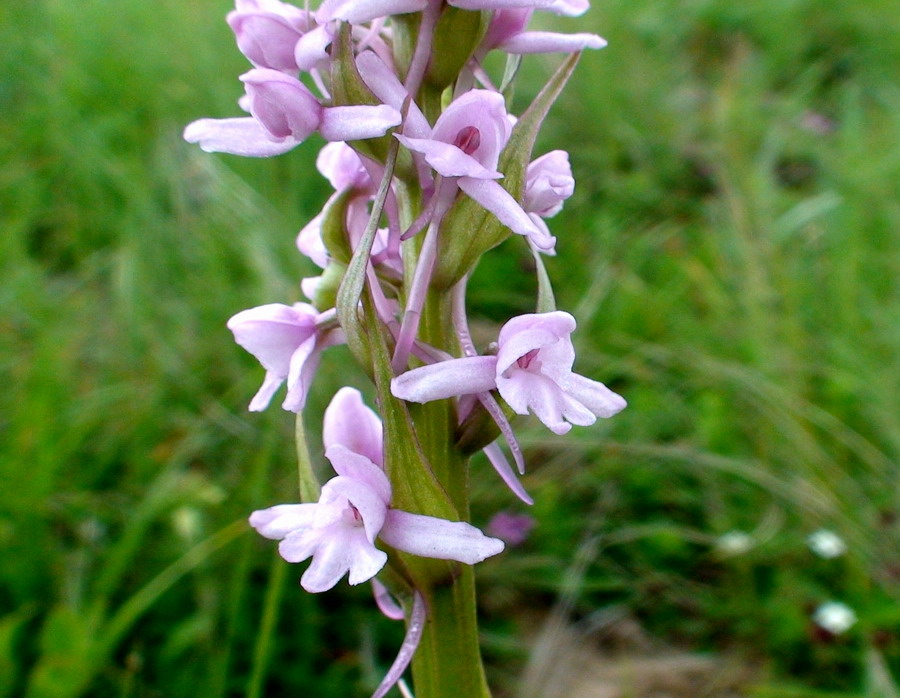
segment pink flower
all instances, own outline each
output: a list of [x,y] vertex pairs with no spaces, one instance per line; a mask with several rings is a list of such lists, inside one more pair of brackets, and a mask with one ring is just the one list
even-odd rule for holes
[[[571,196],[574,190],[574,180],[566,151],[556,150],[543,155],[529,164],[527,171],[523,207],[535,225],[545,231],[546,235],[551,236],[544,219],[556,215],[562,208],[564,201]],[[548,254],[555,254],[555,249],[541,250]]]
[[568,153],[561,150],[554,150],[532,161],[527,168],[523,208],[528,212],[544,218],[552,217],[562,209],[564,201],[573,195],[575,184],[568,158]]
[[533,413],[556,434],[567,433],[573,424],[585,426],[593,424],[597,417],[609,418],[627,406],[625,400],[602,384],[572,372],[575,355],[570,336],[576,325],[574,318],[568,313],[556,311],[550,313],[522,315],[507,322],[498,334],[498,355],[465,357],[436,363],[411,370],[395,378],[391,384],[392,393],[400,399],[416,402],[427,402],[461,395],[481,393],[496,389],[511,408],[518,414]]
[[296,413],[304,406],[309,387],[323,349],[344,341],[341,330],[326,327],[335,315],[334,309],[321,314],[308,304],[297,303],[292,306],[280,304],[270,304],[242,311],[228,321],[227,326],[234,334],[236,342],[257,358],[266,370],[264,382],[248,407],[252,411],[264,410],[279,387],[287,380],[288,389],[282,408]]
[[257,68],[240,76],[245,85],[248,107],[252,116],[226,119],[201,119],[188,125],[183,133],[187,142],[198,143],[206,152],[222,152],[253,157],[266,157],[286,153],[317,131],[328,141],[344,141],[366,139],[384,135],[388,130],[401,122],[400,112],[388,105],[323,107],[306,86],[293,76],[267,68]]
[[316,159],[316,168],[330,183],[335,191],[340,192],[351,189],[374,193],[374,187],[368,174],[357,152],[344,142],[335,142],[324,145]]
[[429,137],[412,137],[395,135],[407,148],[423,154],[429,165],[443,177],[454,178],[460,188],[514,232],[526,236],[540,249],[552,249],[555,241],[548,233],[536,226],[528,215],[509,193],[495,181],[503,176],[497,169],[500,154],[509,139],[512,129],[502,94],[486,90],[471,90],[453,101],[437,120]]
[[349,573],[349,583],[353,585],[369,580],[379,572],[387,561],[387,554],[375,547],[375,538],[380,537],[388,546],[417,555],[474,564],[503,550],[503,541],[486,536],[478,529],[465,522],[457,522],[400,511],[390,507],[392,492],[389,480],[380,467],[364,456],[338,444],[329,447],[325,453],[339,475],[324,484],[318,503],[281,505],[254,512],[249,522],[263,536],[281,541],[278,552],[289,562],[300,562],[312,557],[312,562],[300,580],[306,591],[319,592],[332,588],[344,575]]
[[287,72],[310,69],[320,62],[329,59],[325,49],[332,39],[325,27],[318,26],[313,15],[292,5],[274,0],[236,0],[236,9],[227,15],[226,20],[234,32],[239,49],[255,66]]

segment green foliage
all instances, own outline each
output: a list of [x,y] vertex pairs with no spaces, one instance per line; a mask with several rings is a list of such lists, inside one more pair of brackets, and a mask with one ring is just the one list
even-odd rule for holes
[[[559,439],[523,419],[536,528],[529,542],[478,569],[499,680],[508,683],[524,653],[516,635],[528,608],[542,608],[564,593],[576,618],[624,607],[650,635],[690,648],[739,653],[762,671],[749,696],[894,695],[900,669],[898,452],[900,448],[900,89],[900,19],[891,2],[605,0],[583,18],[553,25],[564,31],[597,31],[611,41],[604,51],[585,55],[551,114],[535,153],[568,148],[577,180],[576,195],[552,223],[560,255],[545,260],[559,306],[578,318],[579,372],[604,381],[627,398],[631,407],[613,420]],[[375,614],[368,590],[342,587],[316,598],[297,590],[298,569],[273,562],[272,545],[245,534],[239,521],[255,508],[297,499],[292,417],[274,408],[258,416],[244,411],[263,371],[232,342],[223,322],[243,307],[298,300],[297,278],[315,273],[296,253],[292,236],[325,202],[328,184],[312,172],[316,144],[266,162],[204,154],[180,141],[181,128],[194,117],[235,115],[242,60],[223,21],[229,2],[124,2],[39,0],[0,7],[0,112],[1,301],[0,362],[5,380],[0,405],[0,695],[284,695],[365,695],[392,659],[403,629]],[[486,256],[471,282],[472,315],[488,342],[510,314],[534,311],[535,262],[516,235]],[[323,361],[306,417],[313,460],[319,462],[318,417],[337,386],[367,381],[348,372],[347,349],[331,349]],[[484,461],[475,460],[476,521],[516,504]],[[814,607],[833,598],[851,606],[860,620],[846,634],[826,638],[810,621]],[[525,108],[562,59],[525,58],[514,111]],[[821,561],[808,550],[805,536],[824,525],[842,535],[851,549],[842,558]],[[732,530],[749,534],[749,550],[727,554],[720,542]]]

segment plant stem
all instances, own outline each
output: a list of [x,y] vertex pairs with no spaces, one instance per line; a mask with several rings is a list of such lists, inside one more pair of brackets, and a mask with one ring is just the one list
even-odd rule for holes
[[[483,670],[478,637],[474,571],[470,565],[459,565],[452,576],[422,591],[430,608],[421,644],[413,660],[413,672],[416,698],[488,698],[490,694]],[[460,517],[464,520],[469,519],[468,461],[455,446],[456,415],[449,399],[423,405],[412,413],[423,450],[436,476],[449,495]],[[452,327],[449,294],[430,290],[424,306],[420,334],[423,340],[446,351],[454,351],[456,342]]]

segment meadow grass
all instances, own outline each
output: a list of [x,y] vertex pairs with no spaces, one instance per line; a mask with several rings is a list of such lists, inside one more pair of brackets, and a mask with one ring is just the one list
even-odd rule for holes
[[[537,527],[527,544],[480,568],[489,661],[499,695],[525,695],[516,678],[528,661],[522,632],[530,613],[563,601],[567,621],[587,628],[598,613],[627,614],[659,646],[738,655],[755,670],[743,689],[749,695],[897,695],[889,674],[900,674],[900,283],[900,19],[890,2],[607,0],[561,29],[599,32],[611,47],[585,57],[544,132],[541,149],[568,148],[578,183],[575,196],[553,223],[560,254],[547,263],[560,306],[578,317],[579,371],[608,383],[631,403],[615,420],[558,439],[523,419]],[[244,63],[223,20],[227,1],[37,0],[0,7],[0,155],[1,361],[5,385],[0,397],[0,696],[152,696],[365,695],[391,660],[403,630],[375,613],[367,590],[346,587],[313,598],[297,587],[298,574],[243,525],[248,511],[296,497],[291,415],[275,409],[251,416],[244,409],[263,375],[254,360],[234,345],[223,322],[243,307],[299,300],[298,278],[315,272],[295,251],[293,237],[327,197],[327,183],[312,170],[316,144],[266,162],[208,155],[180,141],[182,125],[197,117],[235,115]],[[487,255],[471,284],[472,316],[488,335],[510,315],[531,310],[535,282],[527,251],[511,242]],[[313,440],[324,405],[341,384],[367,385],[341,348],[324,361],[308,406]],[[812,609],[831,598],[851,605],[860,621],[841,637],[826,637],[811,624]],[[476,519],[517,505],[482,462],[475,461]],[[850,545],[846,556],[824,561],[809,552],[805,537],[821,526],[835,531]],[[525,59],[515,101],[524,107],[558,58]],[[734,530],[749,533],[750,549],[731,555],[719,542]]]

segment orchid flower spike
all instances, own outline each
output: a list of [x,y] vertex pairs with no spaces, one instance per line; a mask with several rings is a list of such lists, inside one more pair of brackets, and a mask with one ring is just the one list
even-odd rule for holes
[[301,578],[301,585],[308,591],[315,593],[331,589],[344,575],[349,573],[349,584],[355,585],[373,578],[387,562],[387,554],[375,547],[376,536],[392,547],[415,555],[474,564],[502,551],[505,545],[498,539],[488,537],[470,524],[400,511],[390,507],[392,492],[390,482],[382,469],[368,458],[340,444],[332,444],[325,453],[338,475],[324,484],[318,503],[280,505],[254,512],[250,517],[250,524],[264,537],[281,541],[278,551],[287,562],[301,562],[312,557],[312,563]]
[[619,413],[626,405],[625,400],[602,384],[572,372],[575,354],[570,336],[576,326],[575,318],[561,310],[547,313],[522,315],[508,321],[499,331],[497,355],[464,357],[436,363],[411,370],[393,379],[391,389],[394,396],[404,400],[422,403],[462,395],[480,393],[496,389],[511,408],[518,414],[534,413],[555,434],[566,434],[573,425],[592,425],[598,417],[607,418]]
[[236,342],[257,358],[266,370],[265,380],[249,406],[250,411],[262,411],[268,406],[275,392],[287,380],[288,389],[282,408],[295,412],[302,410],[322,349],[344,342],[343,332],[332,325],[335,315],[334,309],[319,314],[313,306],[303,303],[297,303],[292,306],[280,304],[270,304],[242,311],[228,321],[227,326],[234,334]]

